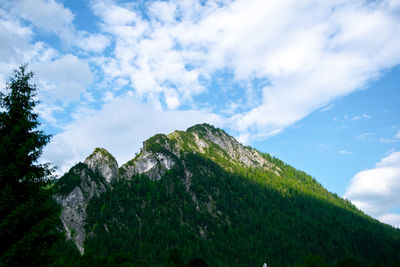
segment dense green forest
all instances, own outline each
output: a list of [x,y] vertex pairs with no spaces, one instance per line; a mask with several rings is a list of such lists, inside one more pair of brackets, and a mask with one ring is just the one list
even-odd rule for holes
[[[397,266],[400,256],[400,231],[377,221],[359,211],[351,203],[324,189],[315,179],[267,154],[261,154],[274,168],[248,168],[230,159],[217,144],[211,142],[207,151],[199,152],[190,145],[190,134],[194,131],[200,135],[204,126],[196,126],[188,131],[169,136],[157,135],[145,142],[144,149],[149,152],[167,154],[178,163],[158,180],[151,180],[144,174],[114,181],[106,191],[90,200],[87,210],[86,232],[90,233],[85,242],[85,255],[77,260],[82,265],[85,260],[106,263],[110,260],[124,262],[133,266],[164,266],[171,262],[171,255],[178,255],[182,262],[186,263],[195,258],[203,259],[210,266],[261,266],[265,261],[270,266],[362,266]],[[60,190],[66,186],[66,182],[74,180],[67,175],[59,180]],[[170,149],[179,141],[180,154],[176,155]],[[189,190],[187,184],[187,172],[191,173]],[[207,125],[210,130],[223,131]],[[75,167],[87,168],[84,163]]]
[[[288,188],[285,195],[265,183],[264,179],[277,179],[272,175],[268,177],[250,173],[248,177],[230,174],[211,161],[194,155],[186,155],[186,164],[193,172],[193,191],[198,199],[199,209],[185,190],[182,182],[183,174],[179,169],[168,172],[161,181],[151,181],[145,177],[138,176],[129,181],[120,181],[114,184],[113,188],[91,202],[88,212],[87,230],[94,233],[93,237],[88,239],[85,243],[88,253],[107,255],[123,252],[152,265],[162,265],[172,248],[178,248],[186,261],[194,257],[204,258],[211,266],[260,266],[266,261],[272,266],[289,266],[297,263],[309,254],[318,254],[331,263],[350,256],[367,265],[378,262],[387,267],[395,257],[400,257],[400,235],[398,231],[359,214],[357,210],[346,209],[293,188]],[[278,179],[290,179],[285,176]]]

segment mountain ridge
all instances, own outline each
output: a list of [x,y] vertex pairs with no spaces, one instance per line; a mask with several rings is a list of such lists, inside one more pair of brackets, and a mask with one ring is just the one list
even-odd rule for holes
[[[133,255],[146,256],[142,250],[145,245],[148,249],[161,248],[165,242],[167,251],[171,242],[177,246],[182,246],[182,240],[176,239],[176,235],[188,236],[197,243],[213,247],[221,245],[214,244],[215,235],[219,236],[222,228],[230,236],[240,239],[234,229],[252,236],[255,248],[265,241],[265,237],[259,236],[240,222],[244,220],[250,225],[263,224],[258,226],[271,236],[277,235],[268,227],[268,220],[261,218],[262,214],[277,223],[268,210],[273,210],[282,205],[282,210],[274,212],[284,221],[289,220],[284,227],[285,231],[296,233],[288,226],[297,224],[289,216],[305,222],[298,223],[298,228],[308,233],[306,222],[331,239],[336,241],[338,237],[330,236],[321,226],[299,216],[304,212],[310,217],[315,217],[334,228],[335,217],[329,214],[324,219],[313,213],[318,210],[322,213],[326,213],[321,207],[343,216],[341,224],[337,228],[347,233],[355,240],[360,239],[348,230],[344,222],[354,224],[355,221],[372,229],[381,227],[388,235],[393,231],[364,214],[348,201],[342,199],[326,190],[312,177],[285,164],[281,161],[250,147],[246,147],[222,130],[207,124],[200,124],[189,128],[185,131],[175,131],[167,135],[158,134],[145,141],[141,150],[133,159],[120,166],[112,155],[106,149],[98,148],[82,162],[75,166],[57,182],[58,192],[55,197],[62,206],[61,218],[68,238],[73,240],[82,254],[86,252],[86,247],[92,252],[95,247],[106,255],[111,252],[112,248],[105,249],[101,245],[105,234],[116,237],[126,224],[134,227],[123,230],[130,233],[128,239],[136,237],[141,245],[135,250],[122,246]],[[172,232],[170,238],[148,243],[147,239],[155,234],[149,232],[145,237],[141,233],[150,226]],[[206,249],[193,250],[213,258],[211,263],[225,262],[224,257],[214,255]],[[304,252],[296,245],[292,245],[298,251],[280,263],[285,265]],[[358,255],[363,253],[349,244],[350,237],[344,237],[347,249]],[[239,262],[255,263],[255,259],[241,254]],[[162,218],[175,226],[179,231],[160,225]],[[313,237],[308,249],[303,251],[311,251],[319,237]],[[396,238],[395,247],[399,247],[400,231],[394,231]],[[332,259],[332,252],[316,249]],[[241,213],[247,214],[252,220],[242,218]],[[178,222],[173,218],[175,213],[180,214]],[[125,241],[118,241],[116,246],[121,246]],[[386,244],[384,240],[378,238],[381,244]],[[130,210],[131,214],[127,215],[126,210]],[[107,201],[115,205],[106,205]],[[393,257],[400,257],[398,252]],[[258,253],[247,251],[252,255]],[[152,262],[155,266],[160,263]],[[192,243],[185,246],[192,247]],[[272,261],[279,262],[279,258]]]

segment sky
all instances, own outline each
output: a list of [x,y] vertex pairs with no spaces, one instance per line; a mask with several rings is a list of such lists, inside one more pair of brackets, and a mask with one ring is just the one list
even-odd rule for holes
[[369,1],[265,0],[208,0],[145,1],[99,0],[68,1],[54,0],[0,0],[0,90],[4,90],[13,69],[26,62],[35,74],[34,78],[40,103],[35,110],[40,114],[41,128],[47,133],[53,135],[51,143],[46,146],[41,160],[55,164],[59,175],[89,155],[95,147],[103,147],[113,154],[121,165],[131,159],[140,149],[142,142],[155,134],[183,130],[195,124],[207,122],[223,129],[243,143],[270,154],[311,175],[330,191],[350,200],[364,212],[383,222],[400,228],[400,0]]

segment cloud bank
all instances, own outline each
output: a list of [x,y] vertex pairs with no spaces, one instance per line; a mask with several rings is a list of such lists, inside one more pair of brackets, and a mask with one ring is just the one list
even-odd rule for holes
[[207,1],[202,4],[198,1],[153,1],[140,10],[134,7],[110,1],[96,1],[92,8],[102,21],[102,30],[115,41],[113,56],[105,58],[101,67],[110,80],[126,76],[137,94],[150,100],[161,108],[164,103],[167,109],[174,109],[187,102],[191,102],[198,94],[212,94],[208,81],[221,71],[231,73],[234,82],[245,83],[261,79],[269,81],[267,85],[260,89],[261,98],[258,105],[232,116],[232,129],[241,134],[264,137],[280,131],[337,98],[363,88],[372,80],[380,76],[382,72],[400,63],[400,21],[399,4],[395,1],[368,2],[364,1],[280,1],[239,0],[235,1]]
[[394,209],[400,207],[400,152],[393,152],[376,164],[375,168],[360,172],[353,177],[344,197],[351,200],[356,206],[368,214],[394,226],[400,227],[400,215],[398,214],[390,213]]
[[[218,0],[200,1],[153,1],[141,3],[106,0],[92,1],[88,3],[97,18],[98,31],[90,33],[74,25],[75,14],[60,2],[53,0],[18,0],[1,8],[0,34],[7,42],[0,44],[5,56],[0,62],[3,78],[5,70],[24,60],[33,61],[43,74],[49,71],[49,62],[60,71],[69,71],[69,62],[76,61],[78,67],[85,68],[86,80],[77,75],[72,75],[70,90],[66,91],[65,77],[61,79],[61,84],[54,84],[51,76],[44,76],[42,85],[52,84],[58,101],[73,102],[79,110],[80,96],[88,96],[87,92],[95,90],[92,85],[94,70],[97,76],[96,87],[119,90],[130,90],[143,101],[163,110],[192,109],[208,105],[213,108],[213,113],[222,115],[224,110],[232,110],[230,114],[223,115],[231,121],[232,132],[249,140],[267,137],[280,131],[338,98],[365,87],[388,69],[400,64],[400,4],[396,1],[296,1],[292,0],[274,1],[250,0],[222,1]],[[34,39],[36,34],[43,32],[57,36],[69,52],[65,53]],[[217,103],[207,103],[206,97],[222,91],[226,99]],[[256,100],[243,104],[250,95]],[[223,81],[216,85],[212,82],[219,79]],[[72,47],[77,52],[71,55]],[[235,108],[231,103],[239,103]]]

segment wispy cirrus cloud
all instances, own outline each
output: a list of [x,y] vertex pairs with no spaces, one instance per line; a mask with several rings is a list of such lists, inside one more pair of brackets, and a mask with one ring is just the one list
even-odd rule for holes
[[396,143],[400,142],[400,130],[398,130],[396,134],[391,138],[381,138],[380,137],[379,142],[384,143]]
[[395,134],[394,138],[399,139],[400,139],[400,130],[397,130],[399,131]]
[[371,117],[371,116],[365,113],[364,114],[357,116],[357,115],[352,117],[351,120],[353,121],[357,121],[363,119],[370,119]]

